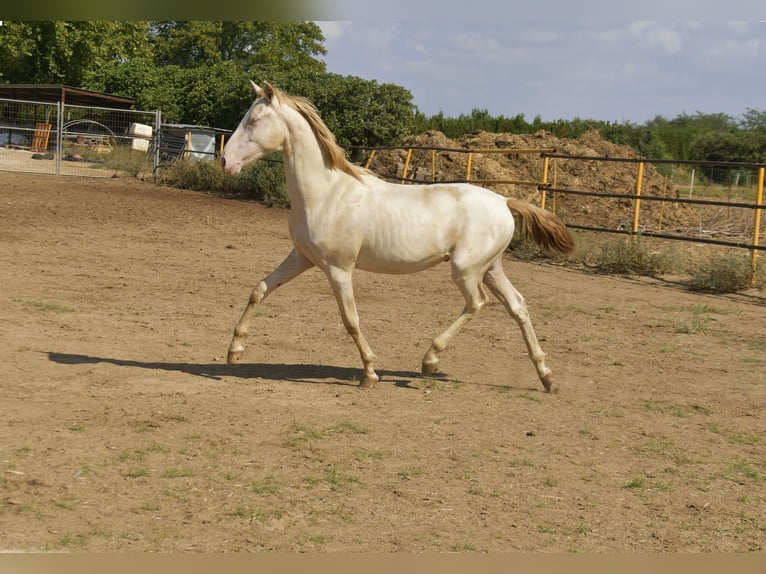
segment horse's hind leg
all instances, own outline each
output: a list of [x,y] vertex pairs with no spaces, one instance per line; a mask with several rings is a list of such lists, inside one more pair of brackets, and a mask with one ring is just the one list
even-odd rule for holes
[[453,264],[453,270],[452,277],[453,281],[458,287],[465,298],[466,304],[460,316],[442,333],[434,339],[422,362],[422,374],[430,375],[437,371],[439,363],[438,355],[445,350],[451,338],[455,336],[467,323],[471,321],[477,312],[484,307],[487,301],[487,296],[479,280],[470,273],[465,274],[461,269]]
[[231,364],[239,361],[244,350],[244,340],[248,334],[255,308],[267,296],[276,289],[302,273],[314,265],[294,248],[287,257],[278,267],[262,280],[258,284],[252,291],[249,301],[234,330],[234,334],[228,350],[227,362]]
[[513,286],[505,274],[502,265],[502,256],[495,260],[490,268],[486,273],[483,280],[492,293],[501,301],[509,313],[518,324],[522,331],[529,355],[535,366],[539,377],[546,391],[549,392],[553,389],[552,372],[545,364],[545,355],[539,343],[532,325],[524,298]]

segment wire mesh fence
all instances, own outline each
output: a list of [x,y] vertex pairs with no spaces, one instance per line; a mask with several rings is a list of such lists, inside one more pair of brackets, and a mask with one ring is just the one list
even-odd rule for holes
[[155,148],[154,141],[162,119],[159,111],[140,111],[17,100],[0,99],[0,170],[63,175],[76,175],[96,177],[110,177],[118,170],[139,171],[143,169],[151,171],[155,163]]

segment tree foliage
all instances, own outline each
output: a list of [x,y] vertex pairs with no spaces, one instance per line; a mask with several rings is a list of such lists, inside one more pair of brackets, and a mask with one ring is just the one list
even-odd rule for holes
[[72,22],[60,21],[23,22],[11,21],[0,27],[0,81],[4,83],[51,83],[81,86],[88,74],[114,62],[125,62],[133,58],[151,55],[151,49],[147,42],[148,24],[144,22],[80,21]]
[[207,21],[167,21],[152,24],[152,42],[157,65],[178,65],[184,67],[214,66],[223,62],[236,62],[249,71],[264,66],[284,65],[297,67],[306,70],[324,70],[324,63],[315,58],[326,53],[323,35],[319,26],[312,22],[234,21],[217,22]]

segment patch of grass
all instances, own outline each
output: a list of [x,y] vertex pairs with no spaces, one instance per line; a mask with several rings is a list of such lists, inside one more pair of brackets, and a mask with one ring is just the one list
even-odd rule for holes
[[295,540],[295,544],[300,547],[311,545],[315,545],[319,546],[323,545],[327,542],[327,538],[323,535],[304,535],[299,537]]
[[726,315],[736,314],[740,311],[704,304],[695,304],[691,305],[679,307],[678,310],[691,312],[692,314],[699,315],[709,315],[707,314]]
[[653,402],[654,401],[646,401],[644,404],[645,409],[651,412],[655,413],[670,414],[677,417],[682,418],[687,417],[688,413],[683,409],[679,407],[671,405],[665,405]]
[[709,332],[709,325],[714,321],[711,317],[705,316],[695,316],[690,319],[678,321],[675,326],[675,333],[682,334],[703,334]]
[[424,378],[423,381],[423,387],[426,391],[450,389],[454,390],[460,388],[463,383],[459,381],[455,380]]
[[41,312],[64,313],[70,313],[76,311],[73,307],[63,304],[55,302],[42,301],[23,299],[14,299],[17,303],[21,303]]
[[628,489],[640,489],[644,487],[645,483],[645,479],[642,477],[636,477],[631,480],[623,485],[623,488]]
[[450,546],[450,551],[455,553],[464,552],[477,552],[476,546],[473,543],[465,542],[462,543],[455,543]]
[[358,477],[351,475],[347,475],[340,471],[336,465],[330,464],[325,467],[324,479],[333,489],[348,483],[356,483],[359,481]]
[[326,432],[332,433],[347,434],[368,434],[368,429],[362,426],[355,423],[345,421],[326,429]]
[[255,481],[251,484],[251,488],[256,494],[263,495],[275,495],[279,492],[281,483],[272,477],[268,477],[263,480]]
[[408,480],[412,478],[417,477],[422,475],[422,469],[418,468],[413,468],[409,469],[404,469],[398,472],[396,475],[403,479]]
[[384,453],[380,451],[368,451],[365,449],[355,449],[352,454],[353,458],[358,462],[363,462],[367,460],[380,460],[384,458]]
[[128,478],[138,478],[145,477],[149,475],[149,470],[145,468],[133,468],[135,469],[130,469],[126,472],[124,476]]
[[751,266],[749,257],[745,255],[725,254],[718,254],[711,256],[707,263],[696,265],[689,271],[691,278],[688,288],[692,291],[710,293],[731,293],[744,290],[750,287],[751,273]]
[[251,522],[255,520],[261,523],[265,523],[273,519],[279,519],[286,513],[280,509],[271,509],[267,510],[261,509],[254,509],[250,507],[240,506],[231,514],[238,518],[242,518],[249,519]]
[[730,466],[730,471],[750,479],[756,482],[762,482],[764,479],[763,475],[749,463],[743,462],[737,462]]
[[187,417],[180,413],[160,413],[162,420],[170,422],[187,422]]
[[731,442],[738,444],[753,445],[759,445],[764,439],[758,434],[754,434],[735,431],[731,431],[724,429],[717,423],[710,423],[704,426],[707,430],[725,438]]
[[752,350],[762,352],[766,352],[766,336],[755,336],[745,341],[748,348]]
[[101,167],[111,170],[124,172],[136,178],[141,173],[151,173],[153,169],[153,161],[150,154],[138,150],[134,150],[126,146],[114,146],[108,154],[97,154],[95,159],[104,161]]
[[321,430],[296,423],[292,423],[288,429],[284,444],[289,447],[296,448],[304,444],[309,441],[320,439],[326,434]]
[[544,486],[551,487],[557,486],[559,481],[556,478],[549,476],[543,481]]
[[188,478],[194,475],[191,470],[187,469],[169,468],[162,472],[161,477],[164,478]]
[[93,537],[107,538],[112,535],[102,528],[93,528],[87,531],[79,533],[66,533],[61,536],[58,541],[59,546],[65,548],[73,547],[80,548],[84,548]]

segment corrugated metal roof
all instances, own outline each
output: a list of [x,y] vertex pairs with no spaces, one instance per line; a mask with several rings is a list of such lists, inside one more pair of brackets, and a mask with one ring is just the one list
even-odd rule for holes
[[42,102],[61,102],[71,105],[93,106],[120,109],[130,109],[136,104],[136,99],[127,97],[101,93],[63,85],[49,84],[0,84],[0,98],[37,101]]

